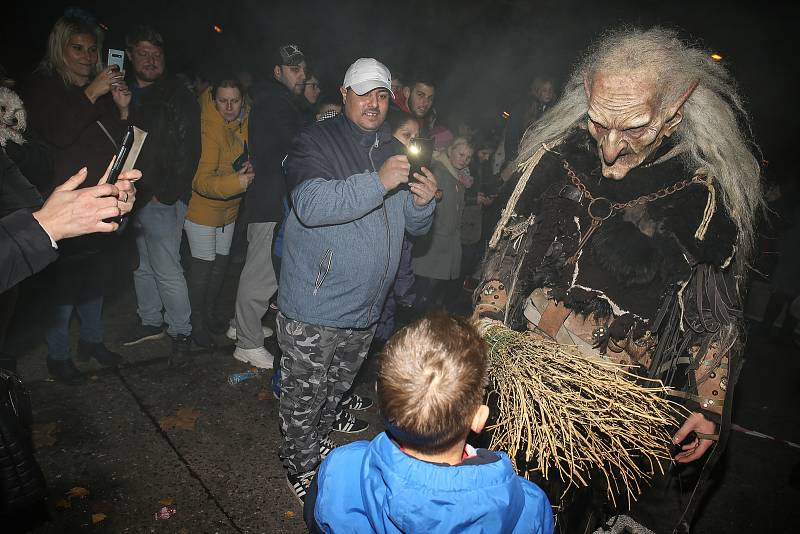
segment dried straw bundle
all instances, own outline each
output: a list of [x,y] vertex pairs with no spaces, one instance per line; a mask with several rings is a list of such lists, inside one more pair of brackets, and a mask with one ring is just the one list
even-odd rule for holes
[[490,347],[489,379],[499,407],[499,420],[488,429],[492,431],[491,448],[507,451],[515,465],[517,453],[523,451],[526,464],[534,466],[547,479],[554,468],[565,485],[564,493],[572,486],[586,486],[591,474],[600,473],[606,478],[608,496],[616,505],[616,495],[626,492],[629,505],[641,491],[640,482],[649,480],[657,469],[663,473],[660,460],[670,460],[671,435],[668,429],[675,425],[679,406],[661,396],[670,389],[657,380],[650,388],[634,382],[641,379],[626,371],[626,366],[599,359],[589,359],[575,347],[520,333],[494,322],[481,330]]

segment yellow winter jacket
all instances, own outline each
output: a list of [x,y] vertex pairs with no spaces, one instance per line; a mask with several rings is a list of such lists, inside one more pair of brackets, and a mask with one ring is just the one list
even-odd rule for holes
[[201,112],[201,129],[202,151],[192,185],[192,194],[188,207],[186,218],[196,224],[214,227],[221,227],[235,221],[242,196],[245,190],[241,186],[237,172],[232,167],[233,161],[241,155],[248,136],[249,107],[246,100],[243,104],[242,113],[240,118],[227,123],[215,107],[210,89],[206,89],[199,97]]

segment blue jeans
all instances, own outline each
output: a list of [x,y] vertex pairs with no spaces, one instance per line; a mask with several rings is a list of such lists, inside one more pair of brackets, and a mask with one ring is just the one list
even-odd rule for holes
[[92,343],[98,343],[103,341],[102,307],[104,299],[102,295],[77,304],[55,304],[51,312],[51,321],[46,330],[45,335],[49,358],[53,360],[70,360],[69,337],[69,326],[73,311],[77,311],[80,323],[80,340]]
[[187,206],[182,200],[172,205],[163,204],[155,200],[151,201],[137,211],[134,221],[137,248],[139,253],[139,266],[134,272],[134,282],[138,307],[137,312],[143,325],[160,326],[165,321],[168,326],[167,333],[171,336],[191,334],[190,316],[191,312],[187,286],[180,260],[180,244]]
[[46,313],[45,338],[50,360],[70,360],[69,327],[73,312],[76,311],[80,322],[80,339],[92,343],[102,342],[104,333],[102,315],[105,287],[105,276],[108,270],[104,252],[85,256],[69,257],[62,257],[47,271],[50,284],[48,291],[50,300]]

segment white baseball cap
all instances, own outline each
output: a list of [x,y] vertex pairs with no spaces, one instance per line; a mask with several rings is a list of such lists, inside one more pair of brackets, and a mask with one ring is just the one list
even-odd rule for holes
[[391,90],[391,74],[389,70],[385,65],[373,58],[360,58],[351,65],[346,72],[343,83],[344,88],[350,88],[359,96],[363,95],[377,88],[385,88],[394,96]]

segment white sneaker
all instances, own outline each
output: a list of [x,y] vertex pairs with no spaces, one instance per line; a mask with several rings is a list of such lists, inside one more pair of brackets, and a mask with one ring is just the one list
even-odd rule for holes
[[234,351],[233,355],[235,359],[252,365],[260,369],[273,369],[273,355],[263,347],[248,349],[242,348],[237,346]]
[[[231,323],[226,333],[226,337],[233,341],[237,341],[237,331],[234,325]],[[274,332],[271,328],[262,325],[262,330],[264,338],[269,338],[273,336]]]

